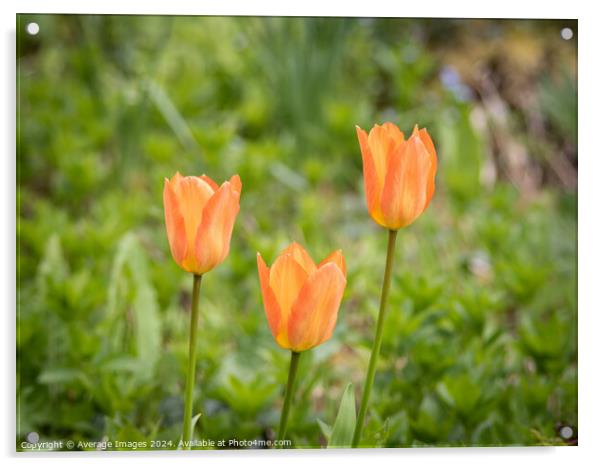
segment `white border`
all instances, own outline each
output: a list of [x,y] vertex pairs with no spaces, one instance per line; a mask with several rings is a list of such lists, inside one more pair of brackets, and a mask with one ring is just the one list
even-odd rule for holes
[[[247,464],[304,464],[308,462],[338,460],[350,465],[365,464],[368,458],[377,456],[379,462],[387,464],[409,463],[459,465],[498,465],[536,463],[549,465],[592,464],[600,460],[599,436],[602,432],[601,403],[602,386],[600,372],[602,309],[596,288],[600,288],[602,259],[599,244],[602,237],[600,177],[602,170],[599,135],[601,101],[599,87],[602,82],[599,55],[602,42],[600,18],[592,2],[580,1],[558,1],[530,2],[523,0],[505,0],[501,2],[482,2],[463,0],[434,2],[374,1],[334,3],[312,0],[290,4],[280,1],[231,1],[207,2],[184,0],[144,1],[108,0],[87,3],[72,0],[23,1],[0,1],[3,44],[1,48],[3,108],[0,138],[4,143],[1,189],[3,220],[1,254],[3,264],[0,294],[5,300],[1,367],[3,415],[0,424],[1,455],[8,458],[7,465],[17,461],[23,464],[62,464],[71,462],[95,464],[105,461],[116,461],[145,465],[162,464],[174,457],[184,464],[212,463],[223,459],[243,461]],[[14,454],[15,283],[15,16],[17,12],[58,13],[178,14],[227,15],[340,16],[489,17],[552,18],[579,18],[579,234],[579,447],[545,448],[487,448],[406,450],[250,452],[108,453],[103,456],[76,453],[50,455]]]
[[227,15],[317,16],[386,16],[433,17],[556,18],[570,19],[577,17],[577,2],[546,1],[544,5],[538,3],[521,0],[506,0],[502,2],[487,2],[487,5],[465,0],[429,2],[414,2],[360,1],[328,2],[317,0],[309,0],[294,3],[270,0],[233,0],[216,2],[179,0],[142,2],[113,0],[90,2],[83,2],[75,0],[20,0],[17,6],[17,12],[50,13],[104,13],[137,14]]

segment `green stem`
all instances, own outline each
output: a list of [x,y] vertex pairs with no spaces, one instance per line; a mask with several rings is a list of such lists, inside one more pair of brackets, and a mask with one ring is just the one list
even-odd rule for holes
[[355,428],[352,445],[353,448],[357,447],[360,440],[368,404],[375,375],[377,361],[379,356],[382,338],[386,308],[390,286],[395,248],[395,243],[397,234],[397,230],[389,230],[388,244],[385,269],[382,287],[380,305],[375,336],[367,373],[359,412],[357,422]]
[[191,449],[190,445],[192,433],[192,426],[193,392],[195,377],[196,359],[197,339],[198,317],[198,305],[202,275],[194,274],[191,310],[190,333],[189,340],[189,351],[188,366],[185,393],[185,403],[183,427],[183,449],[187,450]]
[[294,385],[300,357],[300,352],[291,351],[291,357],[288,376],[285,398],[281,416],[278,437],[279,440],[284,440],[291,403],[293,396]]

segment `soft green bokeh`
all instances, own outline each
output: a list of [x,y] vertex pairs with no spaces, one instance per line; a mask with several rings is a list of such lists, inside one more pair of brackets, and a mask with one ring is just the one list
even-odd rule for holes
[[[428,127],[438,151],[440,162],[434,203],[414,224],[400,232],[384,340],[362,444],[388,447],[438,445],[530,445],[575,443],[559,436],[560,425],[577,429],[576,123],[575,43],[561,40],[560,28],[577,22],[432,20],[91,16],[18,16],[18,194],[17,448],[31,430],[43,440],[178,441],[181,431],[192,278],[172,261],[163,224],[162,181],[176,172],[208,175],[220,182],[238,172],[244,188],[228,259],[203,279],[194,413],[202,413],[196,428],[196,439],[273,439],[281,407],[289,354],[274,343],[263,312],[256,267],[257,250],[269,263],[293,240],[302,243],[317,260],[342,247],[348,263],[348,283],[334,336],[329,342],[303,355],[287,432],[296,447],[324,447],[346,386],[351,382],[359,400],[371,345],[385,257],[386,233],[372,222],[365,209],[360,154],[354,128],[393,120],[408,134],[415,123]],[[25,24],[39,22],[39,35],[26,35]]]

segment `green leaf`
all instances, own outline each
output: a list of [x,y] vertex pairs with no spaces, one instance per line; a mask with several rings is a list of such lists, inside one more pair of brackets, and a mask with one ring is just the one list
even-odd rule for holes
[[150,79],[146,84],[150,98],[184,147],[189,150],[194,151],[199,149],[198,144],[190,127],[172,100],[161,86]]
[[[123,333],[125,308],[130,302],[133,315],[133,329],[136,355],[138,359],[138,367],[137,376],[142,383],[153,378],[156,365],[160,355],[161,343],[161,316],[156,291],[149,276],[149,265],[146,253],[135,234],[127,233],[119,242],[113,265],[108,291],[108,319],[113,322],[114,327],[110,327],[113,335],[119,334],[114,328],[120,329]],[[115,345],[118,345],[121,338],[115,338]],[[133,293],[133,299],[128,297]],[[114,350],[120,350],[118,346]]]
[[38,377],[38,383],[48,385],[55,385],[76,383],[76,382],[81,384],[86,388],[90,388],[92,384],[84,372],[80,370],[71,368],[50,368],[42,371]]
[[441,176],[454,199],[465,203],[478,196],[481,190],[481,168],[484,151],[483,142],[479,134],[474,128],[470,118],[470,107],[461,107],[453,112],[442,112],[439,118],[438,130],[442,159]]
[[[194,416],[193,417],[191,423],[191,428],[192,438],[194,438],[194,430],[196,425],[198,421],[202,415],[202,413],[199,413]],[[182,450],[182,435],[180,435],[180,436],[177,443],[177,450]]]
[[330,438],[332,433],[332,427],[321,420],[321,419],[317,419],[320,429],[320,430],[328,442]]
[[278,180],[293,190],[298,191],[302,191],[306,188],[307,184],[307,180],[301,175],[287,166],[279,162],[275,162],[271,165],[270,170],[273,176]]
[[161,346],[161,333],[159,308],[154,288],[146,283],[140,283],[134,302],[133,309],[135,320],[135,326],[136,350],[140,363],[140,376],[145,380],[152,378],[156,363],[160,354]]
[[353,386],[350,382],[346,388],[343,395],[336,420],[331,433],[328,445],[328,448],[350,448],[356,423],[355,397],[354,395]]
[[99,367],[101,371],[113,372],[123,372],[136,373],[139,369],[139,360],[136,358],[127,355],[125,356],[120,356],[109,360],[101,364]]
[[39,266],[36,277],[41,297],[43,297],[51,290],[52,286],[64,282],[69,274],[69,268],[63,252],[59,235],[55,233],[48,239],[46,244],[43,258]]
[[191,432],[195,433],[194,432],[195,427],[198,421],[202,415],[202,413],[198,413],[192,418],[191,427]]

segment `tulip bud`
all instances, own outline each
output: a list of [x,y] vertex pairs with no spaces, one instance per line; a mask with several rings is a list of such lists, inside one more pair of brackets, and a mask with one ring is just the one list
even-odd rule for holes
[[176,263],[186,271],[199,275],[211,270],[223,261],[228,255],[233,226],[239,210],[239,202],[242,185],[238,175],[233,176],[219,187],[212,179],[206,176],[182,176],[177,172],[170,180],[165,179],[163,198],[167,233],[172,255]]
[[396,230],[413,223],[428,206],[435,190],[435,176],[437,168],[437,155],[431,139],[425,128],[419,130],[416,124],[411,136],[406,141],[402,132],[393,124],[387,122],[381,126],[375,125],[368,135],[360,127],[356,127],[362,155],[366,197],[369,213],[376,223],[390,230]]
[[334,329],[340,304],[346,284],[346,269],[344,257],[340,250],[334,251],[317,266],[306,251],[298,243],[293,243],[284,250],[276,260],[271,268],[267,267],[260,254],[257,254],[257,262],[265,311],[271,331],[277,343],[283,348],[298,352],[310,349],[324,342],[330,338]]

